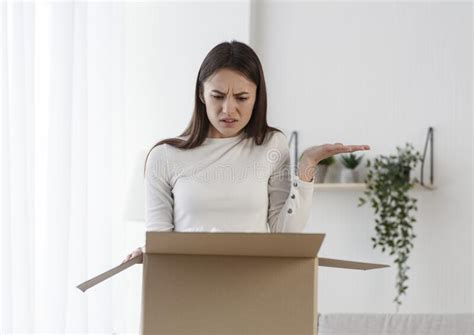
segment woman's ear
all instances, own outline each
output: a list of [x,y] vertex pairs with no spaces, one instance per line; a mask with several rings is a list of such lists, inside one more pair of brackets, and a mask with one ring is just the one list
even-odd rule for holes
[[199,91],[199,97],[202,103],[205,105],[205,102],[202,90],[201,88]]

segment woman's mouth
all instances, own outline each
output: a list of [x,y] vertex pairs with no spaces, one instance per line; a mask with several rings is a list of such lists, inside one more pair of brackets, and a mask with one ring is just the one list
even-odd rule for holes
[[220,120],[221,123],[226,127],[232,127],[236,124],[237,120],[233,119],[223,119],[225,120]]

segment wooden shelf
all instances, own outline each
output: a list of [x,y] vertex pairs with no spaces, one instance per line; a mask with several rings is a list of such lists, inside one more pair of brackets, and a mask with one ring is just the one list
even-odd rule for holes
[[[321,190],[347,190],[362,191],[365,189],[366,185],[365,183],[315,183],[314,185],[314,189]],[[414,187],[413,189],[416,190],[435,190],[437,186],[429,185],[423,185],[423,186],[417,183]]]
[[313,188],[320,190],[364,190],[365,188],[365,183],[315,183]]

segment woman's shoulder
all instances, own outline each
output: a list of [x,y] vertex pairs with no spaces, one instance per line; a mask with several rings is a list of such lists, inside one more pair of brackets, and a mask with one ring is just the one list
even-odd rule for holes
[[147,166],[150,164],[164,164],[173,165],[177,161],[183,160],[184,155],[186,155],[189,150],[187,149],[182,149],[173,144],[180,141],[186,140],[188,136],[177,136],[175,137],[166,139],[161,141],[150,150],[148,155]]
[[156,145],[149,151],[146,162],[146,166],[149,167],[156,167],[157,165],[166,164],[167,160],[167,148],[168,144],[164,143],[163,143]]
[[149,152],[149,157],[153,157],[155,159],[163,159],[171,152],[175,151],[179,151],[183,150],[178,148],[172,143],[186,140],[189,136],[174,136],[176,137],[167,138],[158,142],[160,144],[155,145]]
[[267,133],[265,142],[268,146],[273,147],[279,148],[286,147],[288,146],[288,142],[287,137],[283,132],[276,130],[272,130]]

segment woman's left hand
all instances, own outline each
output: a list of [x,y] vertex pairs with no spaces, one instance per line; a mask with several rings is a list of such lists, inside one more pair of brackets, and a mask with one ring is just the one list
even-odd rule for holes
[[337,143],[333,144],[328,144],[313,146],[307,149],[303,153],[302,160],[306,160],[307,162],[312,163],[316,165],[321,161],[337,154],[346,153],[351,153],[357,151],[366,150],[370,150],[369,145],[344,145],[341,143]]
[[313,180],[316,168],[319,162],[334,155],[344,153],[351,153],[357,151],[366,150],[370,150],[370,147],[367,145],[344,145],[341,143],[336,143],[334,144],[327,144],[316,146],[310,147],[304,151],[302,156],[298,165],[299,167],[298,175],[301,180],[305,181],[309,181]]

